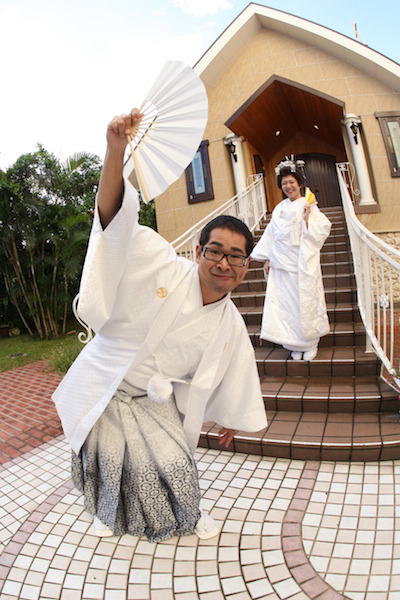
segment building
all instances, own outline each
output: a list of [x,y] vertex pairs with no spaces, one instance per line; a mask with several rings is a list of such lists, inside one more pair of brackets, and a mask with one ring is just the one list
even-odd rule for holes
[[299,17],[253,3],[246,7],[194,66],[206,86],[209,100],[209,117],[202,144],[191,166],[165,193],[156,199],[158,231],[171,242],[195,223],[247,186],[255,173],[264,172],[268,209],[272,210],[282,197],[276,186],[274,168],[281,159],[292,154],[305,160],[308,185],[315,192],[321,207],[340,204],[335,163],[351,163],[355,170],[354,186],[356,210],[361,221],[372,231],[400,249],[400,65],[357,41]]

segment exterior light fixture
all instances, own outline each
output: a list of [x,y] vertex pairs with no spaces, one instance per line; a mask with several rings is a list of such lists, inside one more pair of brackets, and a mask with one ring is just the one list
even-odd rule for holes
[[358,144],[358,138],[359,126],[353,120],[350,126],[351,131],[352,131],[355,142],[355,144]]
[[237,162],[236,148],[235,144],[231,141],[229,141],[226,145],[235,162]]

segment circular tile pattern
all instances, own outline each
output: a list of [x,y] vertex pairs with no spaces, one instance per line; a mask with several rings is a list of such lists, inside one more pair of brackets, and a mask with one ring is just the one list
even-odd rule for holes
[[156,544],[130,536],[100,539],[90,534],[91,518],[84,512],[80,495],[72,486],[69,475],[69,450],[64,438],[60,437],[4,465],[0,473],[2,495],[6,500],[0,510],[1,535],[0,576],[2,580],[1,598],[5,600],[85,599],[184,600],[259,600],[304,600],[308,598],[323,600],[397,600],[400,596],[400,538],[397,531],[400,460],[381,463],[353,463],[307,462],[228,453],[224,451],[198,449],[196,455],[202,492],[202,507],[211,512],[221,529],[220,535],[212,540],[200,541],[193,535]]

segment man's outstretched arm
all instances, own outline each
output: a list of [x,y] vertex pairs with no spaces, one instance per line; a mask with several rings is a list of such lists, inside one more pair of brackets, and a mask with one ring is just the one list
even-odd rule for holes
[[100,179],[97,197],[98,209],[102,225],[105,229],[121,207],[123,188],[123,165],[125,150],[127,143],[127,137],[140,120],[141,116],[138,109],[134,108],[130,113],[114,117],[107,127],[107,150],[101,174]]

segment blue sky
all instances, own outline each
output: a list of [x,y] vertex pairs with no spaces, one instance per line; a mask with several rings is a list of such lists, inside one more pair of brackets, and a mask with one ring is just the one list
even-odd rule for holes
[[[2,92],[0,96],[0,168],[6,169],[22,154],[34,151],[38,142],[63,160],[77,151],[89,151],[104,156],[106,123],[115,115],[141,103],[142,99],[166,60],[177,59],[193,65],[223,31],[247,5],[247,0],[63,0],[2,0],[0,4],[0,20],[2,27],[0,50],[2,69]],[[358,31],[363,43],[400,63],[399,34],[394,0],[339,0],[324,2],[320,0],[286,0],[286,3],[270,1],[264,5],[305,18],[355,39],[352,22],[356,22]]]

